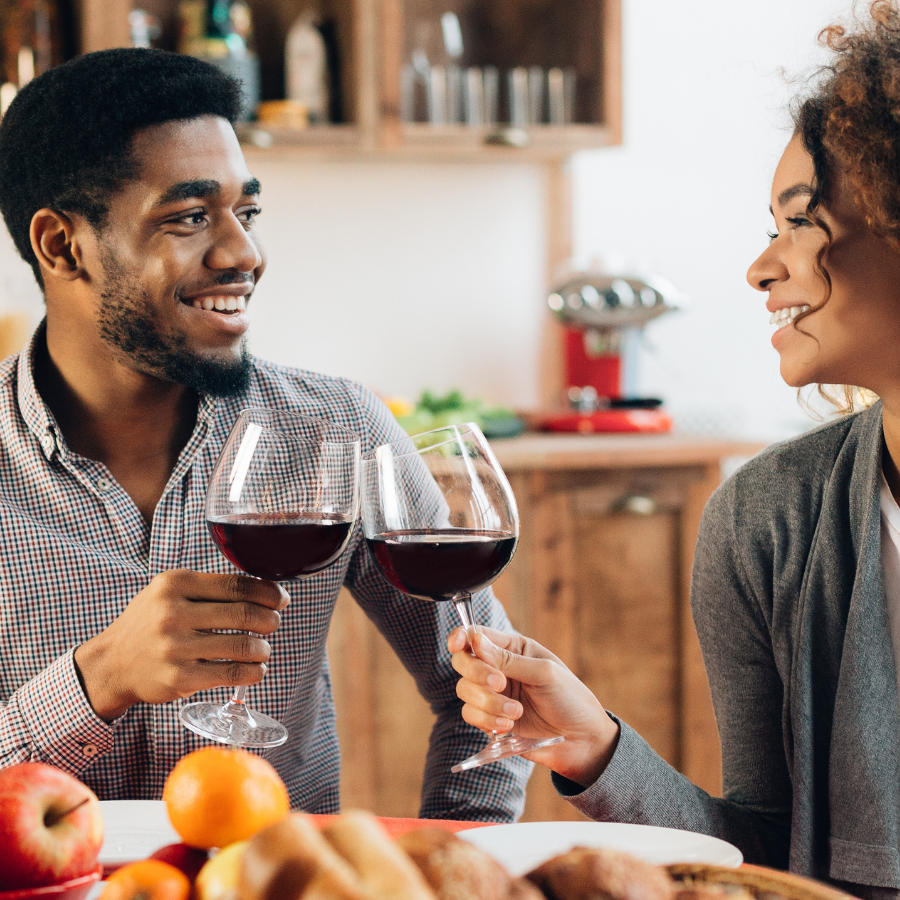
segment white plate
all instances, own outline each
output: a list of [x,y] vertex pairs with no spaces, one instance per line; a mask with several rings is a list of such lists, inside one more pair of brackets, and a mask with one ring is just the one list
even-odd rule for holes
[[458,836],[484,850],[505,866],[513,876],[523,875],[554,856],[578,846],[611,848],[625,851],[654,864],[699,863],[732,867],[738,867],[743,861],[742,853],[734,846],[720,839],[683,830],[641,825],[595,822],[533,822],[480,827],[459,832]]
[[116,801],[99,801],[105,825],[104,840],[99,856],[99,862],[106,866],[118,865],[145,858],[163,846],[182,841],[170,823],[164,801],[121,800]]

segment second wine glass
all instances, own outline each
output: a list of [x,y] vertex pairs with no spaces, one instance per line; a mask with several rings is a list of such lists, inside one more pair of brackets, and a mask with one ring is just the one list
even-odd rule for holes
[[[360,454],[360,441],[354,433],[324,420],[275,409],[249,408],[240,413],[217,460],[207,489],[206,517],[211,536],[226,558],[247,574],[272,581],[297,581],[313,576],[335,562],[347,544],[357,515]],[[178,716],[188,729],[217,742],[257,748],[278,746],[287,739],[287,730],[275,719],[245,706],[246,687],[237,687],[228,703],[195,702],[182,707]]]
[[[453,602],[470,637],[477,631],[471,596],[492,583],[513,558],[518,538],[518,513],[512,489],[478,425],[469,423],[426,432],[378,447],[363,458],[361,477],[361,515],[366,542],[386,579],[399,590],[420,600]],[[557,735],[539,739],[523,738],[510,732],[494,736],[483,750],[450,768],[457,772],[561,742],[565,738]]]

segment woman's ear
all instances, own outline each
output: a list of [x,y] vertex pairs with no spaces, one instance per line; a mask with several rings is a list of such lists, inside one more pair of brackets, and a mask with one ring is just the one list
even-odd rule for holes
[[84,276],[81,249],[75,233],[75,223],[68,215],[48,208],[44,208],[37,211],[33,216],[30,227],[30,239],[32,248],[38,260],[46,281],[47,276],[69,281],[76,280]]

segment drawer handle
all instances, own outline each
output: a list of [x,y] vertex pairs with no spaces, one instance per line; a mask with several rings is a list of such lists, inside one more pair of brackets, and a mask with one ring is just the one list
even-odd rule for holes
[[623,512],[643,516],[648,516],[654,514],[657,510],[657,502],[650,497],[642,495],[629,495],[622,498],[614,504],[613,508],[615,512]]

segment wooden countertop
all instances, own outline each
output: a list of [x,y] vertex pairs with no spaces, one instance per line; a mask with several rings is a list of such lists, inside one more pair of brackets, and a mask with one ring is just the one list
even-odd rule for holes
[[707,464],[729,457],[751,457],[766,447],[765,443],[674,434],[606,434],[526,433],[517,437],[492,440],[491,446],[505,471],[510,472],[540,469],[545,471],[600,468],[649,467]]

